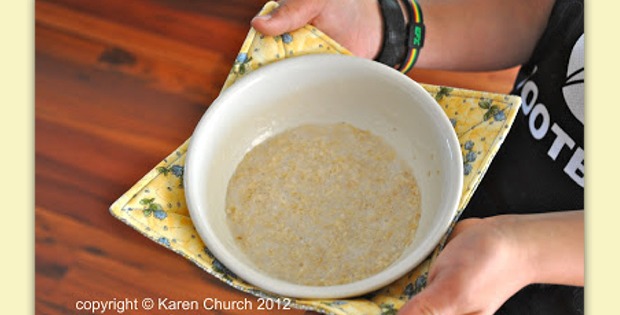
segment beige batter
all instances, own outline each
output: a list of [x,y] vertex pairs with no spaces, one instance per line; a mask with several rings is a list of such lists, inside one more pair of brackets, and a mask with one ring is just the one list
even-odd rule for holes
[[329,125],[305,125],[281,133],[263,142],[247,153],[229,182],[226,200],[228,223],[239,246],[258,268],[277,278],[298,284],[313,285],[330,285],[350,283],[377,273],[396,261],[413,239],[420,214],[420,196],[412,171],[397,155],[394,149],[379,137],[345,123]]

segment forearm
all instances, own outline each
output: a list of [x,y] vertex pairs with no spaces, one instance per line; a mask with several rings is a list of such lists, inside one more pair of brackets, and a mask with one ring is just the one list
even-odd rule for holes
[[515,237],[508,237],[514,242],[511,247],[518,251],[518,256],[523,258],[525,265],[523,271],[530,283],[545,283],[584,286],[584,214],[583,210],[526,215],[511,215],[499,216],[491,219],[507,228],[505,231]]
[[[530,57],[537,42],[545,28],[555,0],[415,0],[420,3],[426,27],[425,43],[415,66],[421,68],[480,71],[507,68],[523,63]],[[383,34],[380,8],[376,0],[281,0],[279,8],[272,14],[253,19],[252,24],[259,32],[268,35],[278,35],[310,23],[325,32],[356,55],[365,58],[375,58],[381,48]]]
[[484,0],[418,0],[422,8],[426,30],[425,44],[415,67],[456,70],[494,70],[511,67],[523,63],[528,59],[545,28],[555,0],[530,0],[508,1]]

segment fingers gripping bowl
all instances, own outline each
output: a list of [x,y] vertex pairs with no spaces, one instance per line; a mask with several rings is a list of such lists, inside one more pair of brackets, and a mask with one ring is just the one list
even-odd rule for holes
[[[448,119],[434,99],[420,86],[409,78],[394,70],[374,62],[353,57],[334,55],[315,55],[288,59],[260,68],[241,79],[220,95],[209,108],[197,126],[190,141],[185,168],[185,193],[192,221],[205,244],[221,262],[247,282],[271,292],[287,296],[305,298],[338,298],[359,295],[378,289],[398,279],[428,256],[446,232],[455,214],[462,188],[462,159],[458,140]],[[306,285],[280,279],[256,267],[238,245],[227,222],[226,199],[228,185],[235,171],[248,152],[266,140],[285,131],[304,125],[340,124],[345,123],[381,137],[412,170],[421,196],[421,213],[414,238],[394,262],[380,271],[362,279],[335,285]],[[285,261],[288,257],[273,257]],[[319,269],[330,266],[314,266]]]

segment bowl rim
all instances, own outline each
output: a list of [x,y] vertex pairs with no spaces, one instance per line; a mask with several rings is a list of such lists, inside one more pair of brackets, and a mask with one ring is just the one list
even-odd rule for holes
[[[248,263],[236,260],[217,235],[210,228],[205,216],[206,209],[201,209],[195,197],[193,164],[200,163],[200,155],[193,150],[196,146],[193,141],[204,141],[205,134],[209,134],[210,123],[228,100],[263,76],[275,71],[280,71],[298,63],[313,69],[319,65],[329,62],[339,65],[343,64],[370,68],[378,74],[400,82],[395,83],[408,85],[424,98],[420,103],[433,103],[437,105],[430,110],[441,112],[440,127],[454,131],[453,127],[445,113],[438,104],[423,87],[412,79],[394,69],[370,60],[344,55],[322,54],[320,55],[309,55],[286,59],[264,66],[244,76],[217,97],[202,116],[191,136],[186,155],[184,178],[184,189],[187,206],[193,224],[202,240],[214,256],[241,279],[263,290],[290,297],[318,299],[323,298],[342,298],[361,295],[383,287],[395,281],[414,268],[427,258],[447,232],[453,219],[457,212],[463,184],[463,165],[460,145],[455,132],[450,133],[447,139],[448,147],[456,152],[454,156],[457,172],[456,188],[451,190],[452,194],[448,203],[452,217],[441,221],[433,230],[440,230],[437,234],[420,247],[376,274],[354,282],[329,286],[313,286],[296,284],[281,280],[259,272],[250,267]],[[414,253],[418,257],[411,257]]]

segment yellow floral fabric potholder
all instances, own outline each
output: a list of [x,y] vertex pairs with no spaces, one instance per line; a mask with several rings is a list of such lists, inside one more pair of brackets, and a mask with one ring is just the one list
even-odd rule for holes
[[[427,273],[434,259],[442,248],[449,233],[445,237],[430,257],[413,270],[392,284],[375,292],[356,298],[333,300],[306,300],[277,296],[246,283],[231,272],[215,258],[201,240],[191,221],[185,201],[183,186],[183,173],[188,140],[157,165],[114,203],[110,209],[112,215],[154,241],[181,255],[214,276],[235,288],[259,297],[269,298],[296,308],[331,314],[393,314],[409,299],[425,286]],[[436,99],[451,121],[460,142],[464,161],[464,185],[458,213],[464,209],[508,132],[520,105],[520,97],[428,85],[422,86]],[[235,61],[223,88],[227,88],[244,75],[267,64],[283,59],[307,54],[324,53],[351,54],[346,49],[314,27],[308,25],[298,30],[275,37],[265,36],[251,29]],[[274,2],[268,2],[260,14],[268,13],[278,5]]]

